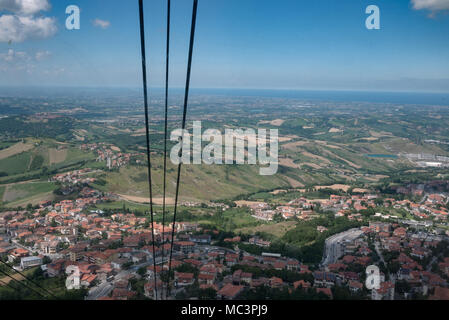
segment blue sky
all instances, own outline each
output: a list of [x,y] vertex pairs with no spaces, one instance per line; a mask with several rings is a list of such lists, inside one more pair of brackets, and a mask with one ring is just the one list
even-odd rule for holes
[[[408,91],[449,91],[449,0],[432,0],[433,4],[426,6],[422,0],[374,0],[368,1],[338,0],[199,0],[197,30],[193,63],[192,88],[262,88],[285,89],[353,90]],[[10,42],[5,27],[7,20],[0,17],[0,53],[0,70],[5,76],[0,77],[0,85],[122,86],[139,86],[141,79],[137,0],[34,0],[44,9],[30,13],[7,5],[15,1],[20,4],[22,0],[0,0],[0,15],[28,16],[32,19],[48,18],[49,29],[38,32],[32,29],[15,30],[17,41]],[[145,0],[145,6],[150,85],[160,87],[164,85],[165,22],[166,0]],[[172,0],[171,87],[181,87],[184,83],[192,4],[191,0]],[[81,8],[81,30],[65,30],[65,8],[73,3]],[[381,30],[367,30],[365,26],[365,8],[370,4],[378,5],[381,15]],[[96,18],[106,26],[94,25]]]

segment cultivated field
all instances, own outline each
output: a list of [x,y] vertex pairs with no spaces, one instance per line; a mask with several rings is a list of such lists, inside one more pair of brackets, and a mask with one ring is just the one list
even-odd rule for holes
[[49,164],[51,165],[60,163],[66,160],[68,152],[68,149],[55,149],[53,148],[48,150],[49,154]]
[[5,159],[7,158],[26,151],[30,150],[35,147],[34,146],[33,144],[20,142],[6,149],[0,151],[0,160]]

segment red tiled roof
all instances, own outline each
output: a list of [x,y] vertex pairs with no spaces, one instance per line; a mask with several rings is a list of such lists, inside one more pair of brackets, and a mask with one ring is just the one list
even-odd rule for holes
[[229,298],[233,298],[237,296],[241,291],[245,287],[241,286],[238,286],[230,284],[226,284],[223,288],[218,291],[218,294],[225,297]]

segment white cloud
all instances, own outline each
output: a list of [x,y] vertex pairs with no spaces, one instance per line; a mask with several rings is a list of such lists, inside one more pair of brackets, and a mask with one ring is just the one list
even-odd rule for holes
[[449,10],[449,0],[411,0],[413,7],[413,9],[418,10],[428,10],[434,12],[434,13],[440,11]]
[[29,39],[34,39],[47,38],[54,35],[57,30],[55,18],[43,17],[36,17],[9,15],[4,15],[0,17],[0,42],[7,42],[11,41],[16,42],[22,42]]
[[20,62],[29,61],[30,59],[29,55],[26,52],[22,51],[16,51],[12,49],[10,49],[5,53],[0,53],[0,60],[4,60],[7,64],[11,65],[11,64]]
[[99,27],[103,29],[105,29],[109,27],[110,26],[110,22],[105,20],[102,20],[97,18],[97,19],[94,20],[93,23],[94,26]]
[[16,14],[25,15],[33,15],[41,11],[46,11],[50,9],[50,5],[48,0],[0,0],[0,10],[4,10],[9,11]]
[[0,52],[0,61],[4,61],[11,65],[15,63],[19,63],[28,62],[32,63],[41,61],[47,57],[51,56],[51,52],[47,50],[39,50],[34,53],[28,53],[24,51],[17,51],[13,49],[9,49],[5,52]]
[[38,61],[40,61],[51,55],[51,52],[46,50],[44,51],[40,51],[36,52],[35,56],[35,60]]
[[53,36],[57,32],[56,19],[52,17],[36,16],[40,11],[50,10],[50,3],[46,0],[0,0],[0,10],[10,11],[13,14],[4,14],[0,16],[0,42],[22,42],[29,39],[41,39]]

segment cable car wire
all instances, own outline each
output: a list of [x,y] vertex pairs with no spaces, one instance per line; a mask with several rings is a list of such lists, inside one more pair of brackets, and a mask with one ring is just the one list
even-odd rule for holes
[[0,260],[0,262],[12,270],[19,274],[24,278],[47,293],[48,294],[55,298],[57,298],[53,293],[48,290],[44,288],[40,285],[38,284],[34,281],[29,278],[24,274],[18,270],[17,270],[10,266],[6,263],[4,261]]
[[144,102],[145,119],[146,129],[146,138],[147,160],[149,187],[150,204],[151,226],[153,257],[155,296],[155,300],[157,300],[157,284],[156,253],[155,247],[154,224],[153,197],[152,187],[151,164],[150,146],[149,127],[148,104],[147,74],[146,65],[145,34],[144,19],[143,4],[143,0],[139,0],[139,10],[140,32],[141,47],[142,69],[143,84]]
[[[18,283],[28,289],[35,292],[36,293],[40,296],[45,299],[47,299],[47,297],[40,292],[30,286],[27,285],[21,281],[18,280],[13,277],[13,276],[2,270],[0,270],[0,273],[3,274],[13,280],[13,281]],[[16,290],[17,292],[17,289],[13,289]],[[12,288],[11,285],[10,287]]]
[[[186,119],[190,86],[190,82],[192,59],[194,42],[196,25],[196,21],[198,0],[193,0],[192,20],[191,25],[188,59],[186,81],[184,98],[184,102],[182,124],[182,132],[180,142],[180,150],[179,155],[182,155],[183,151],[183,138],[184,132],[186,125]],[[180,180],[182,163],[181,158],[178,165],[175,197],[174,211],[172,229],[170,249],[169,264],[168,273],[169,271],[169,279],[170,276],[173,252],[174,238],[176,219]]]
[[168,94],[169,78],[170,44],[170,31],[171,9],[171,0],[167,0],[167,24],[166,47],[166,60],[165,95],[165,112],[164,135],[164,152],[163,175],[163,206],[162,229],[162,267],[164,266],[165,250],[165,229],[166,207],[166,182],[167,160],[167,149],[168,127]]

